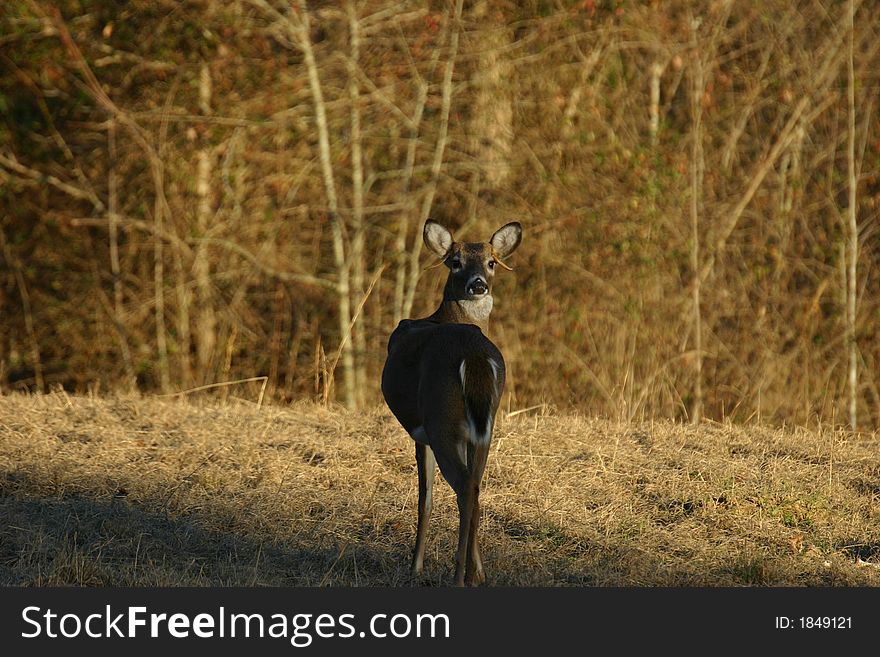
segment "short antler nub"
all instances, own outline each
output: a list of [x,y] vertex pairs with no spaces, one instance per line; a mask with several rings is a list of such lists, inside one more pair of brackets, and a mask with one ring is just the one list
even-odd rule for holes
[[492,253],[494,258],[497,263],[505,269],[509,271],[513,271],[513,268],[503,262],[503,261],[497,252],[493,249]]
[[445,264],[445,260],[441,260],[431,265],[424,267],[423,271],[425,271],[433,269],[444,265]]

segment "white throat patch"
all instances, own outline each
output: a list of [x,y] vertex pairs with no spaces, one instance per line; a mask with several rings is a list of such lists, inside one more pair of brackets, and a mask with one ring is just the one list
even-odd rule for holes
[[490,294],[485,296],[477,299],[458,300],[456,302],[469,317],[477,321],[487,321],[493,308],[493,298]]

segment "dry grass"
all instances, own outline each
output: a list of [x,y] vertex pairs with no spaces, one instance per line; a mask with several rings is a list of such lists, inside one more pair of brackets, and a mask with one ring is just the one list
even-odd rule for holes
[[[238,402],[223,405],[126,397],[88,398],[55,394],[44,396],[11,395],[0,399],[0,585],[50,585],[411,585],[408,568],[415,527],[415,470],[412,444],[384,407],[364,414],[304,406],[258,408]],[[669,424],[621,425],[577,416],[521,416],[499,420],[484,486],[482,544],[491,585],[633,585],[637,586],[758,585],[880,585],[880,466],[878,436],[709,424],[699,428]],[[457,519],[450,489],[439,477],[424,584],[450,582]]]

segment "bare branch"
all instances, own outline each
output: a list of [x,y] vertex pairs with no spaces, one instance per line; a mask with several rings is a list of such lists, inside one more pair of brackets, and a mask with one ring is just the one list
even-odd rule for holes
[[0,152],[0,165],[29,181],[40,184],[47,183],[72,197],[90,202],[98,212],[103,212],[107,209],[103,202],[90,190],[86,190],[61,180],[53,175],[43,173],[22,164],[11,153],[7,156]]

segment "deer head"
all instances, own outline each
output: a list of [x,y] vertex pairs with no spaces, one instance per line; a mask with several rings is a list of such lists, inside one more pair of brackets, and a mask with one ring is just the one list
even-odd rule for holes
[[442,225],[429,219],[424,226],[424,241],[429,250],[442,260],[432,268],[444,264],[450,269],[444,290],[444,303],[455,302],[465,302],[465,306],[471,306],[476,315],[475,319],[486,319],[492,307],[491,287],[494,275],[498,267],[512,269],[502,261],[520,245],[522,234],[522,228],[519,222],[511,222],[497,230],[488,242],[461,243],[455,242],[451,233]]

